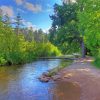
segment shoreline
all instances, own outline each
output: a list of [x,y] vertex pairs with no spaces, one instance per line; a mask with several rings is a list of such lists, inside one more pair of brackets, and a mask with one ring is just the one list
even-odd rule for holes
[[[86,59],[81,58],[81,59],[74,61],[72,64],[57,72],[56,75],[51,76],[50,81],[62,82],[65,82],[66,86],[68,82],[70,82],[79,86],[81,90],[80,96],[80,100],[100,100],[100,94],[99,96],[100,90],[100,70],[99,70],[91,64],[94,59],[92,58],[84,58]],[[45,81],[48,82],[49,82],[49,81]]]
[[[42,82],[49,82],[51,80],[56,81],[61,79],[62,81],[63,79],[62,80],[60,73],[61,75],[62,71],[68,68],[70,68],[71,65],[75,64],[75,62],[79,62],[77,63],[81,62],[79,63],[88,62],[92,62],[94,59],[90,57],[85,57],[87,58],[79,58],[75,60],[71,61],[66,65],[65,63],[65,65],[61,65],[55,68],[43,73],[38,79]],[[70,76],[69,74],[68,76]]]
[[58,72],[57,73],[57,74],[51,77],[51,80],[59,82],[63,82],[62,81],[66,83],[66,86],[68,82],[70,82],[74,84],[78,84],[76,85],[80,86],[81,91],[80,96],[80,100],[100,100],[100,94],[99,96],[100,90],[100,70],[99,70],[92,65],[91,63],[93,60],[93,58],[87,58],[83,59],[80,59],[75,61],[70,65],[67,67],[63,69]]

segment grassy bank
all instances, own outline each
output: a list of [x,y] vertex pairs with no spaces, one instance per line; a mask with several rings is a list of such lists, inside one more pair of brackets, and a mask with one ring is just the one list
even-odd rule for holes
[[58,72],[62,69],[69,66],[73,61],[71,60],[63,60],[60,65],[53,69],[49,71],[48,76],[50,76],[50,77],[56,74],[58,73],[56,72]]
[[93,63],[94,66],[100,69],[100,59],[96,59]]

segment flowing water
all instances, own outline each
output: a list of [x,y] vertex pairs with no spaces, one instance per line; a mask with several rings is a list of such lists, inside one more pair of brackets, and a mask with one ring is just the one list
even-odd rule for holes
[[73,83],[57,82],[52,82],[52,81],[48,83],[43,83],[38,80],[38,78],[43,72],[47,72],[46,71],[56,67],[61,64],[61,60],[56,59],[54,60],[50,59],[52,60],[39,60],[32,63],[19,66],[14,66],[0,67],[0,100],[80,100],[80,88],[74,84]]

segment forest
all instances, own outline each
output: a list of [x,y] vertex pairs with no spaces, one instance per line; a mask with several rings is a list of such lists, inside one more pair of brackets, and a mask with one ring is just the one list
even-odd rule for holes
[[3,15],[1,8],[0,11],[0,65],[4,65],[21,64],[32,61],[39,57],[43,57],[58,56],[76,53],[80,54],[84,58],[86,55],[91,56],[95,58],[95,62],[94,63],[95,65],[100,67],[100,19],[100,3],[96,0],[77,0],[77,2],[73,3],[69,2],[68,4],[66,3],[61,4],[63,5],[55,4],[54,7],[54,14],[51,14],[50,17],[52,21],[52,25],[50,29],[49,28],[49,33],[45,33],[40,29],[34,31],[32,28],[22,27],[21,24],[21,18],[20,14],[17,15],[15,21],[14,25],[12,25],[11,20],[7,14]]

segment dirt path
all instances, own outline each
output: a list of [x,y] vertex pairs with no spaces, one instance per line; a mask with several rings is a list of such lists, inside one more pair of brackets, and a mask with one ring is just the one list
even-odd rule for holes
[[90,58],[86,59],[82,59],[74,62],[73,64],[66,68],[60,71],[58,74],[61,78],[63,81],[72,82],[74,82],[78,84],[79,86],[80,84],[81,92],[80,100],[100,100],[100,70],[97,69],[90,64],[90,63],[92,59]]

